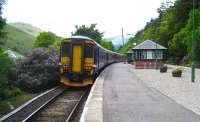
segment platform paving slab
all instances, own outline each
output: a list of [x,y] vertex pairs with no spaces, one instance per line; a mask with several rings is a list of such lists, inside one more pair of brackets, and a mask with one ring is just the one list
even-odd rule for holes
[[[95,84],[93,87],[85,106],[84,111],[81,118],[81,122],[103,122],[101,121],[108,122],[200,122],[200,116],[179,104],[172,99],[167,96],[156,89],[152,87],[150,87],[142,81],[136,75],[133,70],[130,70],[130,65],[125,64],[121,63],[119,63],[108,66],[101,75],[99,79],[97,79]],[[144,79],[148,76],[140,76]],[[156,77],[155,75],[150,77]]]
[[[129,65],[121,63],[110,65],[105,72],[104,80],[103,103],[103,121],[106,122],[200,122],[200,116],[178,104],[173,100],[155,89],[151,88],[147,86],[136,77],[134,73],[129,70]],[[155,75],[151,77],[156,77]]]
[[[160,73],[160,71],[159,70],[151,69],[135,69],[133,65],[129,65],[129,70],[135,74],[139,79],[149,87],[151,87],[157,90],[174,100],[178,103],[191,110],[196,113],[200,115],[200,69],[196,69],[195,72],[196,75],[195,82],[191,82],[191,68],[189,67],[181,67],[183,71],[182,73],[182,77],[172,77],[172,69],[177,66],[172,65],[168,65],[168,69],[166,73]],[[156,77],[151,77],[154,76]]]

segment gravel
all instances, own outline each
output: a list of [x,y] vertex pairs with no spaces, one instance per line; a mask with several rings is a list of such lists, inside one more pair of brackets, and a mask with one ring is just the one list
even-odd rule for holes
[[153,69],[135,69],[133,65],[131,65],[129,69],[131,71],[138,77],[138,79],[144,83],[149,87],[154,88],[159,91],[163,94],[169,97],[175,101],[176,102],[191,110],[196,113],[200,115],[200,69],[196,69],[196,79],[195,83],[192,83],[190,79],[191,79],[191,69],[186,67],[182,67],[183,69],[182,77],[178,78],[179,77],[172,77],[172,67],[175,67],[171,65],[170,64],[167,73],[160,73],[159,70]]

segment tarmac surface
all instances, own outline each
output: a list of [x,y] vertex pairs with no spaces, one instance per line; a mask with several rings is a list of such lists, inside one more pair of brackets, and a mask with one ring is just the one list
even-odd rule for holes
[[[153,88],[151,88],[146,85],[134,74],[133,70],[130,70],[129,65],[121,63],[117,63],[109,66],[110,67],[106,68],[102,75],[104,77],[103,88],[103,109],[103,121],[106,122],[200,122],[200,116],[193,112],[187,109],[170,98]],[[151,77],[156,77],[155,75]],[[86,108],[89,109],[91,108]]]

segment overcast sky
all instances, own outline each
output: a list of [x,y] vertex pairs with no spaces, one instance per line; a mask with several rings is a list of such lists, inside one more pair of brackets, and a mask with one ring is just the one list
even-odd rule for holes
[[152,18],[158,17],[157,10],[160,7],[162,2],[167,0],[7,0],[7,4],[4,6],[3,15],[7,20],[9,22],[25,22],[41,28],[42,30],[51,31],[61,36],[65,37],[70,35],[72,31],[74,31],[76,25],[80,25],[84,24],[88,25],[92,23],[98,23],[98,29],[104,32],[106,37],[110,37],[122,34],[121,33],[121,28],[124,27],[124,33],[134,33],[143,28],[148,21]]

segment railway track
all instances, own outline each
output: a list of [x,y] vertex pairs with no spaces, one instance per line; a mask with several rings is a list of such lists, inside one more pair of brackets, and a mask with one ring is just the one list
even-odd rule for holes
[[18,122],[27,122],[31,121],[35,122],[40,121],[53,121],[57,122],[68,121],[74,120],[74,116],[76,116],[76,113],[79,107],[84,100],[88,93],[90,88],[82,89],[74,90],[76,89],[67,89],[63,87],[57,87],[40,96],[31,101],[17,110],[1,118],[0,121],[7,122],[17,121]]
[[53,100],[44,107],[40,109],[41,110],[34,112],[36,113],[30,116],[22,122],[42,122],[48,121],[55,122],[68,122],[72,120],[78,109],[79,105],[81,105],[83,99],[87,94],[87,90],[66,90],[55,99]]

